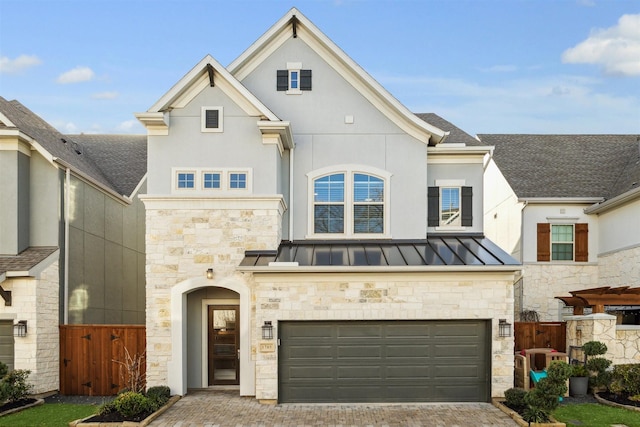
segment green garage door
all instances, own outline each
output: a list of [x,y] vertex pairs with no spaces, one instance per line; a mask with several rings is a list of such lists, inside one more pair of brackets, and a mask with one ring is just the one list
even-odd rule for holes
[[279,402],[488,402],[490,397],[490,326],[487,320],[459,321],[401,321],[279,322]]
[[13,320],[0,320],[0,360],[7,365],[9,370],[14,370],[14,347],[13,324]]

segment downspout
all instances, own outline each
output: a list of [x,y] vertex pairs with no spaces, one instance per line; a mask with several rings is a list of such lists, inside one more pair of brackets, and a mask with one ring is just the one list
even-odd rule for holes
[[63,309],[63,320],[64,324],[68,324],[69,310],[68,311],[69,275],[69,226],[70,204],[70,168],[67,166],[65,176],[65,183],[64,187],[65,195],[64,234],[65,234],[64,239],[65,248],[64,253],[64,276]]
[[293,200],[294,196],[293,194],[294,188],[294,182],[293,178],[294,174],[293,172],[294,162],[294,153],[295,147],[291,147],[289,151],[289,199],[288,203],[289,209],[289,231],[288,240],[293,242],[293,231],[294,229],[293,224],[293,220],[294,206],[295,204]]

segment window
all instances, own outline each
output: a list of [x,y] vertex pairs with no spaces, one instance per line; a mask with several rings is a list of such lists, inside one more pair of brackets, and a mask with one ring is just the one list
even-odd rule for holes
[[281,70],[277,70],[277,91],[286,91],[287,94],[301,94],[301,91],[310,91],[312,88],[312,71],[307,69],[302,69],[302,63],[298,62],[289,62],[287,65],[287,69]]
[[361,167],[350,166],[338,171],[325,170],[312,175],[310,181],[312,197],[312,206],[309,221],[309,234],[319,237],[329,234],[360,238],[375,237],[389,237],[387,196],[385,189],[390,176],[387,172],[375,170],[375,174],[363,171]]
[[339,174],[335,174],[316,179],[314,185],[314,233],[344,233],[344,173]]
[[201,132],[223,132],[223,107],[219,106],[220,107],[202,107],[201,118]]
[[384,207],[383,203],[384,189],[384,183],[382,179],[369,175],[355,173],[354,176],[354,233],[383,233],[383,216]]
[[219,189],[221,186],[221,178],[220,173],[204,173],[203,176],[203,187],[207,189]]
[[247,177],[246,173],[230,173],[229,178],[229,188],[232,189],[246,189],[247,181]]
[[573,225],[551,225],[551,259],[555,261],[573,260],[574,238],[573,229]]
[[541,262],[556,261],[565,261],[588,262],[588,224],[584,223],[568,224],[537,223],[537,261]]
[[177,178],[177,187],[181,189],[193,189],[195,186],[195,173],[189,172],[181,172],[183,173],[178,173]]
[[232,192],[241,191],[245,193],[252,192],[252,170],[249,168],[245,169],[229,168],[211,169],[213,168],[172,168],[172,188],[177,191],[188,190],[199,192],[204,196],[208,195],[213,196],[212,192]]
[[[447,185],[428,187],[428,226],[433,227],[465,227],[472,226],[473,222],[473,209],[472,202],[473,194],[472,187],[468,186],[464,186],[464,181],[460,180],[451,180],[451,182],[456,182],[461,185]],[[450,181],[442,180],[443,184]],[[440,184],[441,180],[436,183]]]

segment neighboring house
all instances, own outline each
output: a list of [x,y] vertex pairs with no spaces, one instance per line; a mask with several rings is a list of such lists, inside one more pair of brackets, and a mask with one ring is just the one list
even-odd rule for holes
[[516,287],[516,313],[525,310],[535,310],[543,321],[556,321],[573,312],[555,297],[568,296],[570,291],[599,287],[640,286],[640,144],[638,135],[483,135],[478,136],[483,143],[495,147],[485,178],[485,231],[488,236],[522,262],[524,269],[523,277]]
[[[0,297],[0,359],[12,368],[32,370],[28,381],[34,384],[36,394],[59,389],[59,324],[141,324],[145,323],[144,272],[144,205],[136,198],[138,191],[146,192],[146,136],[63,135],[17,101],[8,101],[0,97]],[[14,337],[14,323],[26,321],[26,336]]]
[[498,332],[513,321],[513,288],[522,266],[483,235],[483,162],[491,149],[435,115],[413,115],[296,9],[292,9],[227,68],[207,55],[147,111],[136,115],[148,130],[148,193],[141,196],[146,208],[147,304],[147,385],[169,385],[174,393],[216,385],[239,384],[239,393],[264,401],[297,402],[487,401],[513,385],[513,338]]

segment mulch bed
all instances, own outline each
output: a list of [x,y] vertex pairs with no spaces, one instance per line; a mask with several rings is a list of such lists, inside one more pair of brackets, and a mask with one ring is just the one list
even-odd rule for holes
[[122,422],[126,421],[141,422],[154,412],[145,413],[136,417],[130,418],[123,417],[122,415],[117,412],[112,412],[106,414],[100,415],[96,415],[88,419],[83,420],[84,423],[99,422]]
[[619,395],[608,392],[601,392],[597,394],[601,397],[601,398],[611,402],[614,402],[623,405],[632,406],[640,408],[640,401],[635,401],[628,399],[628,396],[624,395]]
[[27,399],[22,399],[11,402],[9,402],[1,406],[0,407],[0,413],[2,413],[8,411],[12,409],[18,408],[35,403],[38,399],[30,398],[25,398]]

